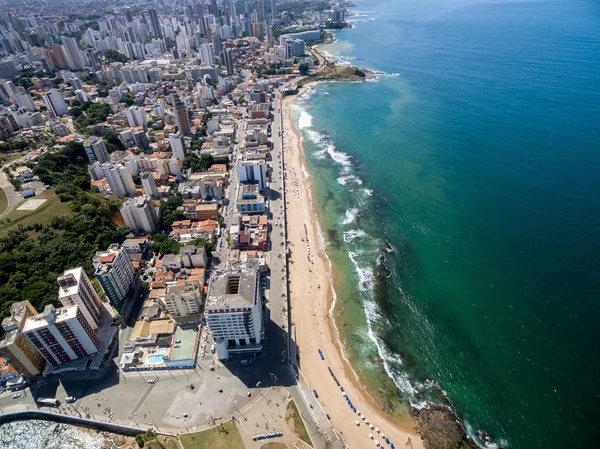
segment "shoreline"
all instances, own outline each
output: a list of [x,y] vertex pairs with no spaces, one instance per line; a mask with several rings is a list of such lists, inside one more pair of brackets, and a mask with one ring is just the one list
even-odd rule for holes
[[[331,417],[333,426],[343,439],[361,446],[373,443],[373,439],[382,440],[381,435],[370,429],[360,417],[349,409],[345,399],[337,388],[327,369],[331,367],[356,409],[396,445],[405,444],[415,449],[424,447],[422,439],[415,429],[416,423],[412,416],[390,418],[368,393],[368,389],[361,384],[359,376],[344,352],[343,340],[332,316],[335,296],[333,267],[324,247],[320,247],[319,221],[315,221],[315,205],[312,200],[310,174],[307,179],[304,174],[305,166],[301,134],[290,116],[294,96],[283,99],[284,146],[286,164],[285,168],[288,223],[288,239],[290,243],[290,298],[300,357],[299,368],[311,387],[319,392],[319,401],[323,408]],[[318,349],[322,350],[326,360],[320,360]],[[322,81],[315,81],[302,86],[308,87]],[[356,427],[355,420],[361,423]]]

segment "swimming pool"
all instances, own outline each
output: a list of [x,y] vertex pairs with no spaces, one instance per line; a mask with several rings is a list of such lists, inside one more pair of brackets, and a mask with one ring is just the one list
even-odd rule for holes
[[162,354],[152,354],[147,357],[147,363],[150,364],[159,364],[165,362],[168,358],[168,357]]

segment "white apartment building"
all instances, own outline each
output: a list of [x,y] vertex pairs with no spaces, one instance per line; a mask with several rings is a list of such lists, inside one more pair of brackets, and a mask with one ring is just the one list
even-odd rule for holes
[[129,227],[133,232],[140,233],[155,233],[159,227],[159,217],[152,201],[148,195],[134,198],[128,198],[123,204],[120,209],[121,214],[127,227]]
[[150,195],[153,198],[160,198],[160,194],[156,185],[154,178],[151,173],[144,173],[141,177],[142,186],[146,195]]
[[101,163],[108,162],[109,160],[109,156],[104,142],[102,138],[93,136],[84,141],[84,148],[88,157],[89,161],[92,163],[97,161]]
[[55,367],[68,362],[97,353],[99,346],[98,337],[85,318],[80,308],[76,305],[56,309],[51,305],[47,305],[43,313],[28,318],[23,329],[23,333],[36,348],[50,366]]
[[113,164],[109,162],[102,164],[103,173],[110,187],[112,194],[117,198],[123,198],[127,196],[134,196],[137,192],[131,172],[128,167],[122,164]]
[[185,285],[179,285],[169,286],[164,300],[165,305],[170,315],[174,317],[181,317],[198,314],[200,313],[200,294],[197,286],[189,283]]
[[262,304],[258,273],[255,269],[244,268],[228,272],[210,280],[204,312],[207,324],[216,343],[219,348],[226,347],[226,352],[219,351],[219,358],[226,358],[229,352],[259,352],[263,349],[261,343],[264,332],[262,314]]
[[170,146],[173,154],[178,160],[184,160],[186,155],[185,146],[184,141],[182,136],[178,134],[170,134],[169,137]]
[[98,329],[100,321],[101,311],[101,302],[90,281],[82,267],[66,270],[57,280],[59,285],[58,298],[65,308],[76,304],[92,329]]
[[46,105],[49,111],[50,111],[57,117],[67,114],[68,110],[65,100],[57,89],[51,89],[49,92],[44,94],[43,98]]
[[93,260],[95,271],[94,275],[98,280],[113,306],[119,310],[135,280],[135,270],[131,261],[127,253],[124,248],[117,244],[111,244],[106,251],[97,252]]
[[267,180],[266,169],[266,165],[264,162],[254,161],[239,161],[236,169],[239,182],[251,182],[249,183],[257,182],[259,186],[259,191],[265,191]]
[[130,127],[134,127],[145,126],[145,113],[144,108],[135,106],[131,106],[130,108],[126,110],[126,116]]

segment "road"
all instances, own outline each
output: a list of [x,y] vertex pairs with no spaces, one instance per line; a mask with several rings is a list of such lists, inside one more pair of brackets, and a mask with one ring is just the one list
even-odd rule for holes
[[18,205],[22,198],[14,189],[12,185],[9,181],[5,173],[0,169],[0,186],[4,191],[7,197],[8,201],[8,206],[0,215],[0,219],[4,218]]

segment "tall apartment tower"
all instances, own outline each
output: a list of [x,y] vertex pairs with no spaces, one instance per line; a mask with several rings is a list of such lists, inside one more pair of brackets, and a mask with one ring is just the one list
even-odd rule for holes
[[155,233],[159,227],[159,218],[153,203],[149,196],[141,196],[139,197],[127,199],[123,204],[120,209],[121,214],[126,225],[128,227],[134,232],[139,233]]
[[187,108],[185,104],[180,98],[177,94],[173,94],[173,106],[175,121],[178,127],[179,131],[182,135],[186,135],[191,133],[191,126],[188,112]]
[[118,244],[111,244],[106,251],[97,252],[93,260],[95,271],[94,275],[98,280],[113,306],[119,311],[127,295],[135,280],[135,270],[131,261],[125,249]]
[[229,352],[245,353],[260,352],[262,348],[263,327],[262,310],[262,302],[259,292],[258,272],[253,269],[244,269],[240,270],[233,270],[212,279],[209,284],[204,313],[207,324],[218,348],[218,355],[220,359],[226,358]]
[[230,48],[225,48],[223,53],[224,55],[224,64],[226,68],[228,76],[229,75],[233,75],[234,71],[234,67],[232,53]]
[[85,65],[82,53],[79,49],[76,39],[69,37],[65,36],[61,36],[61,40],[69,69],[74,70],[83,70],[85,67]]
[[20,374],[26,377],[31,377],[41,373],[44,364],[44,360],[42,356],[35,346],[26,338],[22,331],[28,318],[37,314],[36,310],[33,307],[28,301],[22,301],[11,304],[10,316],[6,317],[2,322],[2,327],[6,333],[2,341],[0,341],[0,356],[5,358],[12,367]]
[[126,110],[126,116],[128,120],[129,126],[134,127],[145,126],[145,115],[144,108],[135,106],[131,106],[130,108]]
[[137,191],[130,169],[126,166],[121,164],[113,164],[108,162],[101,165],[105,177],[110,187],[112,195],[118,198],[123,198],[127,196],[134,196]]
[[257,6],[258,12],[257,10],[258,18],[258,22],[260,23],[264,22],[265,18],[264,4],[263,0],[258,0],[257,2]]
[[173,155],[179,160],[184,160],[186,155],[186,151],[184,141],[182,136],[178,134],[169,134],[169,141]]
[[57,89],[52,89],[47,93],[45,93],[43,98],[46,105],[48,109],[57,117],[67,114],[68,110],[65,100]]
[[99,348],[99,341],[96,333],[82,312],[81,308],[76,305],[56,309],[51,305],[47,305],[43,313],[28,318],[23,330],[24,334],[37,349],[50,366],[55,367],[68,362],[97,353]]
[[179,285],[169,286],[164,300],[167,310],[172,317],[180,317],[192,315],[200,313],[200,294],[197,286],[189,283],[185,285]]
[[99,326],[101,314],[101,302],[90,281],[82,267],[66,270],[57,280],[59,287],[58,297],[63,306],[68,307],[75,305],[79,306],[79,310],[87,321],[92,329],[96,330]]
[[149,9],[148,12],[149,14],[152,31],[156,38],[162,38],[163,36],[162,31],[160,27],[160,23],[158,17],[157,11],[154,9]]
[[271,0],[271,16],[273,21],[276,17],[277,12],[276,11],[276,0]]
[[92,163],[97,161],[101,163],[107,162],[109,161],[109,157],[107,149],[103,140],[101,137],[93,136],[84,141],[84,148],[88,157],[89,161]]
[[144,191],[146,195],[150,195],[153,198],[158,199],[160,198],[160,194],[157,188],[154,178],[151,173],[146,172],[141,176],[141,180]]
[[230,13],[232,16],[233,21],[236,22],[239,20],[239,16],[238,18],[237,13],[236,7],[235,0],[230,0]]

